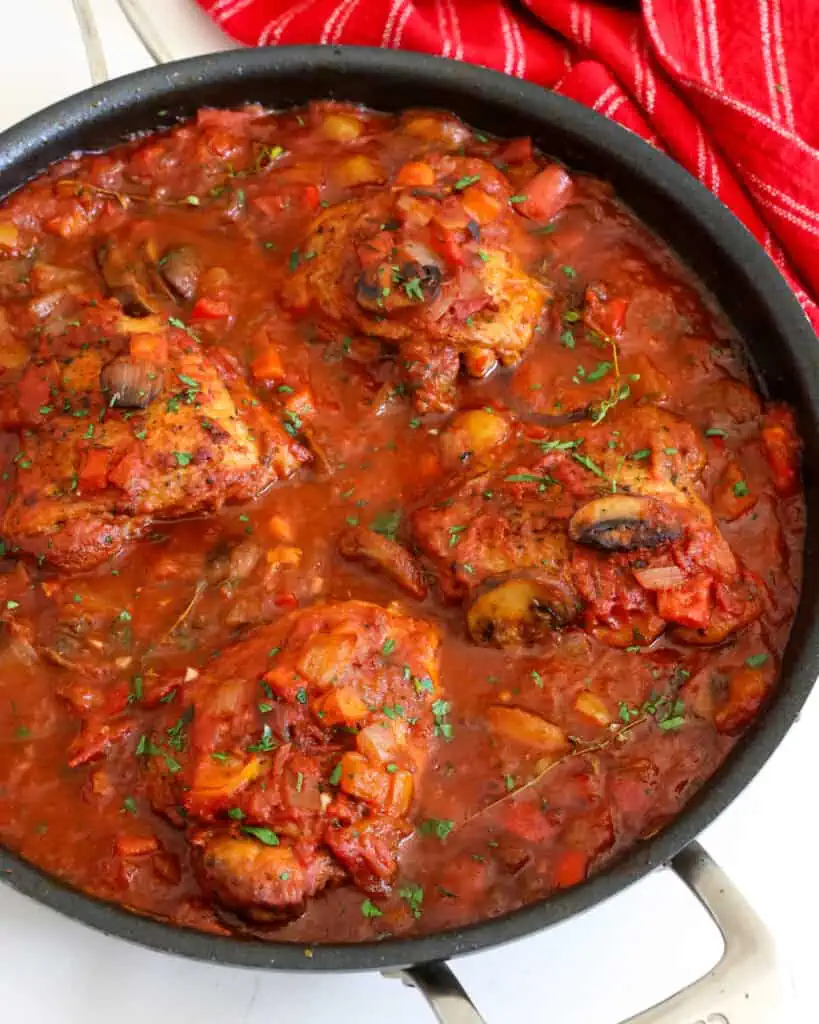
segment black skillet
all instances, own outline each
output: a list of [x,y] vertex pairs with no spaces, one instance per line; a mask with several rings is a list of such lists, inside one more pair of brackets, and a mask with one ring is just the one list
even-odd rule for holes
[[811,571],[819,546],[819,492],[811,468],[819,463],[819,371],[816,338],[787,285],[757,243],[725,207],[682,168],[632,134],[587,109],[533,85],[477,67],[406,52],[324,46],[232,51],[156,67],[103,84],[56,104],[0,135],[0,197],[72,151],[108,148],[131,134],[166,126],[204,106],[236,106],[252,100],[277,108],[331,96],[389,110],[423,106],[455,112],[476,128],[503,136],[531,135],[540,148],[574,168],[608,179],[640,218],[669,243],[715,295],[744,340],[762,391],[794,407],[804,441],[808,518],[804,590],[782,666],[781,680],[769,705],[720,770],[667,829],[633,849],[604,872],[545,901],[472,926],[426,936],[360,944],[301,946],[213,936],[145,918],[88,896],[50,877],[0,847],[0,873],[14,888],[94,928],[152,948],[220,964],[302,971],[394,971],[423,991],[442,1024],[479,1024],[481,1019],[444,961],[525,936],[589,909],[659,867],[670,864],[705,905],[726,937],[726,952],[718,967],[701,981],[634,1019],[629,1024],[692,1024],[705,1020],[729,1024],[768,1024],[775,1019],[773,948],[762,924],[694,839],[756,775],[793,723],[819,672],[819,573]]

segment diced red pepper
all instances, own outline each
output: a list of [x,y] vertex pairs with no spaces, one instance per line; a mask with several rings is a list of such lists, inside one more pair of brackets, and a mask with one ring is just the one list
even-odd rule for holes
[[231,316],[231,310],[230,306],[227,302],[206,297],[202,297],[197,299],[193,307],[191,315],[195,319],[222,319]]
[[561,822],[557,815],[548,813],[535,803],[518,800],[512,803],[504,814],[504,825],[507,831],[529,842],[542,843],[553,837],[559,831]]
[[320,196],[319,189],[313,185],[305,185],[302,200],[303,206],[309,211],[314,211],[318,208],[320,201]]
[[555,164],[546,168],[534,177],[523,190],[527,198],[515,208],[526,217],[536,220],[549,220],[568,204],[573,194],[573,182],[568,173],[561,167]]
[[108,472],[113,454],[110,449],[96,448],[90,448],[85,451],[78,478],[78,489],[84,494],[104,490],[108,483]]
[[657,591],[657,609],[660,616],[667,621],[672,621],[691,628],[702,628],[708,625],[711,607],[712,578],[702,573],[695,576],[680,586],[672,589]]
[[568,849],[561,853],[555,865],[553,879],[555,886],[559,888],[567,888],[575,885],[585,879],[588,863],[588,857],[586,853],[580,850]]
[[452,267],[457,267],[465,264],[465,257],[456,233],[436,223],[432,226],[431,237],[432,248]]

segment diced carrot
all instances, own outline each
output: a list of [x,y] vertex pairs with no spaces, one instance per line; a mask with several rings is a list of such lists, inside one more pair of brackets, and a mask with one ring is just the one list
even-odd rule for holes
[[566,849],[561,853],[555,865],[553,876],[554,884],[559,888],[566,888],[576,885],[585,878],[588,862],[588,856],[581,850]]
[[167,338],[161,334],[146,333],[131,335],[129,344],[131,356],[135,359],[154,362],[162,364],[168,361],[168,345]]
[[395,178],[395,185],[403,187],[429,187],[434,185],[436,178],[434,169],[428,164],[420,161],[410,161],[400,168]]
[[279,541],[290,542],[294,539],[294,534],[292,526],[289,521],[282,516],[278,515],[273,515],[268,522],[268,528],[270,533],[273,538]]
[[720,479],[714,487],[713,498],[713,510],[718,517],[731,521],[737,519],[756,505],[757,501],[757,496],[749,487],[739,466],[734,462],[730,462],[726,467]]
[[274,382],[281,381],[284,376],[284,369],[281,357],[277,350],[271,347],[258,355],[252,362],[250,367],[253,378],[258,381],[267,381]]
[[367,706],[355,690],[350,686],[340,686],[328,691],[325,695],[314,702],[313,710],[324,726],[353,725],[367,718],[369,714]]
[[568,173],[558,165],[554,164],[546,168],[534,177],[525,188],[526,199],[515,208],[526,217],[537,220],[549,220],[569,202],[573,193],[573,182]]
[[462,195],[463,204],[470,216],[480,225],[485,225],[497,219],[503,209],[503,204],[499,198],[488,192],[478,184],[474,184],[465,189]]
[[154,853],[159,850],[160,846],[158,839],[154,836],[126,836],[118,836],[115,842],[116,854],[121,857],[126,858],[138,857]]
[[221,319],[229,317],[231,313],[230,305],[225,301],[213,299],[204,296],[196,300],[192,309],[191,316],[195,319]]
[[113,454],[110,449],[90,448],[85,451],[78,478],[78,488],[83,494],[105,489],[108,481],[108,471]]

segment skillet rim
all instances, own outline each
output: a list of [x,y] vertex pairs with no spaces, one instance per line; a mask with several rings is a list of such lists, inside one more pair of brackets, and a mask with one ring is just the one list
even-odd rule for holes
[[[533,135],[541,135],[545,125],[602,153],[611,163],[611,173],[645,185],[683,211],[767,315],[799,395],[795,403],[807,452],[819,450],[819,360],[811,360],[817,340],[793,293],[760,246],[731,212],[678,164],[629,131],[565,97],[488,69],[412,52],[365,47],[296,46],[219,52],[142,70],[75,94],[32,116],[0,135],[0,196],[5,196],[54,161],[82,145],[83,131],[108,133],[114,141],[127,133],[116,123],[136,114],[155,125],[161,110],[182,96],[217,87],[246,87],[247,96],[295,75],[334,79],[340,97],[356,93],[355,75],[382,86],[422,81],[425,90],[459,92],[465,97],[484,99],[499,110],[505,107],[533,120]],[[718,770],[665,830],[627,851],[616,862],[580,885],[496,918],[426,936],[353,944],[300,945],[212,935],[145,917],[77,890],[0,846],[0,878],[19,892],[96,930],[160,951],[224,965],[295,970],[381,970],[444,959],[496,946],[548,927],[593,907],[666,863],[713,821],[757,774],[795,720],[819,673],[819,586],[807,574],[773,700]],[[809,516],[804,561],[811,562],[810,526],[819,509],[819,490],[807,479],[805,493]],[[719,298],[719,287],[708,286]]]

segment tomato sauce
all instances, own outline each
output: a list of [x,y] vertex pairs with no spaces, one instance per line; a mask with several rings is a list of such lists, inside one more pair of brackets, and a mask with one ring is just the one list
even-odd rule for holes
[[389,116],[329,101],[286,112],[202,110],[194,120],[99,154],[76,155],[25,186],[0,206],[0,443],[3,549],[0,572],[0,842],[64,881],[140,912],[204,930],[313,943],[435,931],[504,913],[580,881],[673,819],[722,762],[770,696],[799,596],[805,513],[791,412],[758,396],[732,328],[690,271],[619,202],[607,183],[559,167],[522,140],[492,139],[437,111]]

